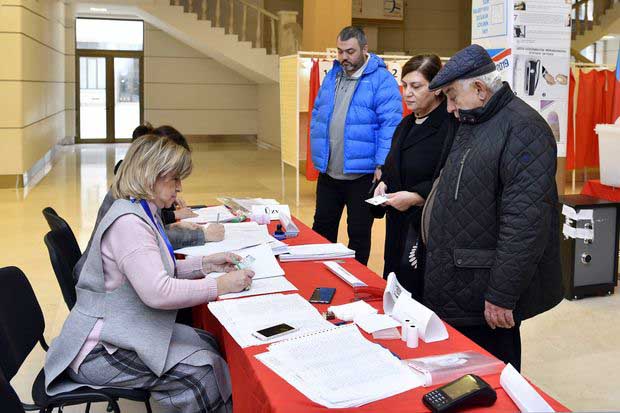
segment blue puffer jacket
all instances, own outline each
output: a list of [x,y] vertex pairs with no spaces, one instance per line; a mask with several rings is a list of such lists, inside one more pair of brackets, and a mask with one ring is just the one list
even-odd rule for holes
[[[373,54],[369,54],[369,62],[358,83],[350,104],[346,119],[344,137],[344,173],[373,173],[377,165],[383,165],[390,148],[394,131],[402,119],[402,100],[397,83],[386,67],[382,59]],[[323,81],[312,112],[311,131],[311,144],[312,158],[315,168],[324,173],[327,168],[330,150],[329,127],[334,107],[336,82],[338,74],[342,71],[341,65],[337,60]]]

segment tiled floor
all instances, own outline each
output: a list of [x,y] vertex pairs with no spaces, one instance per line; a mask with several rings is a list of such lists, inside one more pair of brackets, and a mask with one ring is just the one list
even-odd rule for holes
[[[97,209],[111,181],[113,165],[123,157],[128,145],[79,145],[64,147],[50,173],[35,186],[27,190],[0,189],[0,227],[4,230],[0,239],[0,266],[15,265],[23,269],[31,281],[44,311],[47,325],[45,337],[49,341],[57,335],[68,313],[55,280],[43,240],[48,228],[41,214],[43,207],[51,206],[70,223],[82,247],[86,245],[92,229]],[[615,318],[620,307],[620,295],[592,298],[572,302],[564,301],[552,311],[523,323],[523,371],[535,383],[569,407],[576,410],[620,410],[620,393],[617,388],[620,377],[620,351],[616,342],[620,337],[620,324]],[[184,198],[190,203],[214,203],[220,195],[273,197],[281,200],[280,160],[278,151],[257,148],[254,144],[244,140],[222,140],[214,142],[193,144],[194,173],[184,183]],[[292,212],[308,224],[312,224],[315,185],[301,178],[301,204],[294,207],[294,174],[292,168],[286,168],[286,196],[283,201],[291,206]],[[36,349],[12,383],[24,401],[30,400],[30,385],[42,364],[44,355],[42,350]],[[384,221],[376,221],[373,230],[373,247],[369,266],[376,272],[382,273],[382,256],[385,228]],[[143,405],[123,402],[123,412],[143,412]],[[346,243],[346,228],[341,224],[340,239]],[[105,412],[105,405],[94,405],[92,411]],[[84,410],[75,407],[64,409],[69,412]]]

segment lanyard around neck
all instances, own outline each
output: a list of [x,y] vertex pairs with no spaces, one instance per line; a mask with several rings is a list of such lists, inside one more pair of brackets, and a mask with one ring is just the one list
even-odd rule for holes
[[[155,226],[158,230],[164,241],[166,245],[173,262],[174,267],[176,268],[176,261],[173,248],[162,226],[155,219],[146,200],[140,200],[140,204],[147,215],[151,221]],[[136,202],[133,199],[132,202]]]

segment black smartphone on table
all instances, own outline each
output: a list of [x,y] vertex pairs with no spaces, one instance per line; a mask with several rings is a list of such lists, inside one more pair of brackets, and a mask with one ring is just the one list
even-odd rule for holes
[[310,303],[314,303],[327,304],[331,303],[336,290],[335,288],[319,287],[314,290],[314,291],[309,300]]

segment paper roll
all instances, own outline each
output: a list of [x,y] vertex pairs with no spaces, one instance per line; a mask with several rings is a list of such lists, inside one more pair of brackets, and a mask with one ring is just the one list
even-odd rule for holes
[[407,347],[410,348],[417,348],[419,344],[418,330],[416,326],[412,324],[409,324],[405,329],[407,338],[406,339]]
[[403,321],[401,328],[401,340],[406,342],[407,340],[407,328],[411,322],[411,320],[407,319]]

